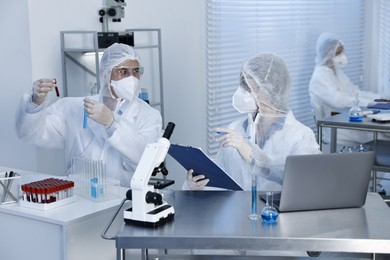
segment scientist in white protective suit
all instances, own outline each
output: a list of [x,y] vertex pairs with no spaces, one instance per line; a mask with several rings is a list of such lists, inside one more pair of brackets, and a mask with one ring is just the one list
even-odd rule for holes
[[[342,68],[348,63],[343,42],[330,33],[322,33],[317,40],[316,49],[316,56],[315,60],[316,64],[309,86],[310,102],[317,120],[322,118],[331,116],[331,112],[339,112],[346,108],[351,108],[356,100],[358,94],[359,106],[366,107],[376,99],[380,98],[379,94],[368,91],[360,90],[358,86],[353,84],[347,75],[343,72]],[[354,146],[360,143],[364,143],[373,139],[372,133],[359,131],[341,129],[337,131],[337,140],[339,144],[350,146]],[[328,144],[330,140],[330,129],[324,129],[323,134],[323,141]]]
[[[287,66],[281,57],[270,53],[260,53],[250,58],[243,64],[240,76],[240,85],[234,94],[232,99],[234,107],[241,113],[247,114],[246,118],[233,122],[226,128],[215,128],[216,131],[226,133],[217,139],[221,145],[216,157],[216,163],[222,168],[245,190],[251,190],[252,184],[252,172],[258,175],[257,189],[264,191],[280,191],[283,179],[285,159],[288,155],[309,154],[321,153],[314,134],[311,129],[296,120],[288,105],[290,82],[290,77]],[[203,175],[193,176],[190,169],[187,174],[187,178],[182,189],[203,190],[208,182]]]
[[[17,136],[25,142],[46,148],[64,149],[67,171],[67,175],[71,173],[71,161],[73,157],[80,157],[95,160],[102,160],[106,165],[107,176],[119,180],[121,186],[129,187],[132,176],[147,144],[156,142],[162,136],[162,119],[159,111],[151,107],[145,102],[137,97],[140,89],[139,81],[143,72],[139,57],[131,46],[115,43],[105,50],[100,62],[99,78],[101,87],[99,94],[87,97],[67,97],[59,99],[53,103],[49,101],[48,94],[56,88],[56,81],[51,78],[40,79],[34,82],[32,90],[24,95],[16,112],[16,128]],[[85,110],[88,117],[86,128],[83,128],[83,118]]]

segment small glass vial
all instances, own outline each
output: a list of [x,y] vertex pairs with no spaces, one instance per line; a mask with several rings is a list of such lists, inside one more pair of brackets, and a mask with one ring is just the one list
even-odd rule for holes
[[271,223],[276,223],[278,215],[278,211],[276,209],[273,205],[273,193],[271,192],[266,192],[266,204],[261,213],[261,217],[264,223],[273,224]]
[[147,103],[150,104],[148,92],[148,89],[146,88],[142,88],[140,89],[139,98],[143,100]]
[[356,101],[355,99],[354,104],[349,111],[349,121],[352,122],[362,122],[363,120],[363,112],[359,105],[359,103],[358,92],[356,95]]

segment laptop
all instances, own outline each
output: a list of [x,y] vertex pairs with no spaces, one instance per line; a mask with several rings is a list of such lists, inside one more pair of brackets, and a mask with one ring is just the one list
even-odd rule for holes
[[[303,155],[290,155],[286,159],[283,183],[281,193],[275,193],[273,197],[274,206],[281,212],[346,208],[360,207],[364,205],[366,200],[372,168],[374,161],[374,152],[368,152],[342,153],[330,153]],[[265,194],[261,194],[261,198],[265,200]]]

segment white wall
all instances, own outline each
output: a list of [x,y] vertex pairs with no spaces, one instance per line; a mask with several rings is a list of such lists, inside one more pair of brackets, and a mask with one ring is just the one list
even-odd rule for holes
[[22,94],[24,89],[31,86],[32,73],[30,43],[30,36],[28,28],[29,18],[27,1],[0,1],[0,26],[2,34],[0,44],[1,60],[0,79],[1,85],[0,106],[0,164],[4,166],[32,169],[36,168],[37,163],[35,149],[34,147],[24,144],[18,140],[15,133],[14,120],[15,109]]
[[[60,44],[60,30],[92,30],[101,31],[101,25],[98,21],[98,11],[103,5],[104,1],[88,0],[69,0],[65,1],[55,0],[21,0],[19,1],[2,1],[0,5],[1,19],[0,27],[3,33],[8,31],[9,37],[2,37],[2,53],[6,52],[6,56],[3,62],[1,77],[4,93],[1,97],[1,108],[0,117],[2,126],[0,164],[12,167],[60,175],[65,173],[62,151],[55,151],[35,148],[22,143],[16,138],[13,127],[15,108],[22,93],[31,87],[33,80],[43,77],[56,77],[61,90],[62,78]],[[206,147],[206,116],[205,43],[205,1],[193,0],[182,1],[178,0],[155,1],[151,0],[126,1],[125,16],[121,23],[110,23],[109,27],[113,32],[131,28],[161,28],[162,34],[162,43],[164,90],[165,122],[173,121],[177,126],[171,138],[171,142]],[[185,170],[168,157],[167,163],[170,173],[168,177],[176,180],[176,187],[180,188],[185,176]]]

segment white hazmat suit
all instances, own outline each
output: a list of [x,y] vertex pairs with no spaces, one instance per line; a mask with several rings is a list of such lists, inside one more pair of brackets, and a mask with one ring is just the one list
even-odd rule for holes
[[[310,81],[309,90],[311,104],[317,120],[331,116],[331,112],[337,112],[341,111],[345,108],[351,108],[356,100],[357,94],[359,99],[359,106],[365,107],[376,99],[381,98],[377,93],[360,90],[359,87],[353,84],[341,68],[347,64],[347,59],[344,53],[344,46],[342,42],[330,33],[323,33],[318,37],[316,48],[316,66]],[[337,130],[337,139],[339,144],[352,146],[358,143],[364,143],[372,140],[372,134],[365,132],[349,130]],[[327,144],[330,140],[329,136],[330,134],[330,129],[324,129],[323,139]]]
[[[248,117],[244,119],[232,122],[227,128],[217,128],[216,131],[226,133],[218,139],[221,143],[215,162],[236,180],[244,190],[252,190],[252,174],[258,175],[257,189],[263,191],[280,191],[283,179],[285,160],[288,155],[321,153],[313,131],[296,120],[288,105],[290,78],[286,64],[282,58],[274,54],[261,53],[248,59],[242,67],[240,85],[233,97],[233,105],[240,113],[247,113]],[[184,188],[197,189],[202,189],[206,184],[199,181],[199,176],[192,177],[192,172],[189,171]]]
[[110,86],[111,82],[110,76],[113,68],[128,60],[136,60],[140,66],[139,58],[132,47],[124,44],[114,44],[105,50],[100,63],[100,82],[101,88],[99,94],[88,98],[106,106],[113,120],[108,127],[88,118],[87,128],[83,129],[83,122],[84,106],[83,97],[64,97],[49,105],[48,99],[38,106],[32,102],[32,92],[27,93],[23,96],[16,113],[16,131],[19,138],[25,142],[46,148],[64,149],[67,171],[67,175],[71,173],[71,161],[73,157],[81,157],[96,160],[102,160],[106,165],[107,176],[119,180],[121,186],[129,187],[132,176],[147,144],[156,142],[162,134],[162,119],[160,113],[145,102],[138,98],[139,89],[135,89],[133,99],[127,100],[113,97]]

